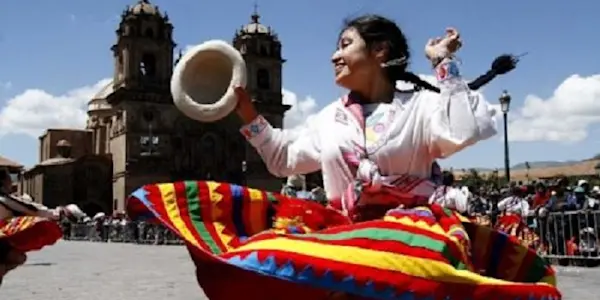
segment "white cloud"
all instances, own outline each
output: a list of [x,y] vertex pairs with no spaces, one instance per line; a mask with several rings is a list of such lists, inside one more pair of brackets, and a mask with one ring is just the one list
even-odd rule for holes
[[[552,96],[547,99],[543,99],[533,94],[527,96],[522,107],[514,108],[509,115],[509,137],[511,141],[541,141],[567,143],[579,142],[587,138],[590,127],[600,123],[600,74],[586,77],[579,75],[571,75],[557,87]],[[284,90],[284,103],[294,105],[288,113],[284,122],[286,128],[299,126],[317,112],[318,106],[313,98],[309,97],[299,100],[294,93]],[[501,110],[499,104],[492,103],[490,108],[496,111],[495,118],[501,118]],[[418,75],[424,80],[435,85],[436,81],[435,77],[430,75]],[[410,89],[413,85],[403,82],[398,82],[397,89]],[[484,88],[480,92],[484,95]]]
[[284,119],[284,128],[297,128],[304,125],[312,118],[318,113],[318,105],[315,99],[310,96],[302,99],[299,99],[296,93],[284,89],[282,90],[283,98],[283,103],[292,106],[286,113]]
[[[510,137],[512,141],[532,141],[577,142],[585,139],[591,126],[600,122],[600,74],[587,77],[573,75],[565,80],[554,92],[550,98],[544,99],[534,95],[527,96],[523,107],[512,110],[510,117]],[[7,101],[5,106],[0,111],[0,135],[11,133],[29,135],[37,138],[47,128],[84,128],[86,120],[86,105],[93,95],[108,83],[110,79],[104,79],[94,84],[74,89],[61,95],[53,95],[41,89],[29,89]],[[283,89],[283,103],[293,106],[284,117],[284,128],[299,128],[318,113],[319,107],[315,99],[309,96],[300,99],[295,92]],[[431,83],[435,83],[435,77],[421,74],[422,78]],[[402,89],[411,88],[410,84],[398,82],[397,87]],[[0,87],[9,88],[13,85],[9,81],[0,85]],[[499,112],[499,105],[493,103],[492,107]]]
[[11,134],[26,134],[36,138],[43,133],[46,128],[84,128],[86,121],[86,106],[88,101],[99,91],[110,82],[110,79],[104,79],[92,85],[77,88],[69,91],[61,95],[53,95],[43,90],[37,89],[29,89],[7,101],[5,106],[0,111],[0,135]]
[[[61,95],[54,95],[40,89],[29,89],[6,101],[6,105],[0,109],[0,135],[11,134],[25,134],[36,138],[48,128],[85,128],[87,104],[96,93],[109,83],[111,79],[103,79],[94,84],[73,89]],[[283,125],[287,128],[293,128],[301,126],[317,112],[318,106],[314,98],[309,96],[305,98],[299,98],[296,93],[283,89],[283,102],[292,106],[285,116]]]
[[600,74],[586,77],[579,75],[573,75],[569,77],[558,86],[551,97],[544,99],[532,94],[525,98],[524,106],[510,115],[509,128],[509,139],[513,141],[546,141],[566,143],[578,142],[587,138],[589,129],[593,125],[600,123]]
[[187,46],[183,47],[183,49],[181,49],[182,54],[185,54],[186,53],[194,47],[198,45],[185,45]]

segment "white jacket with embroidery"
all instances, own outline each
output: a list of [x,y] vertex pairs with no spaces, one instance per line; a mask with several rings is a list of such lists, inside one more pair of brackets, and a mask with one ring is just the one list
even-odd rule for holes
[[[406,93],[397,92],[392,102],[394,116],[390,119],[376,146],[369,150],[369,159],[379,169],[372,180],[389,181],[407,174],[425,179],[430,177],[432,163],[435,159],[447,157],[479,141],[493,136],[496,132],[495,113],[480,93],[469,90],[465,81],[460,76],[440,83],[441,94],[425,91]],[[285,177],[294,174],[305,174],[320,170],[323,174],[324,186],[328,199],[340,198],[349,185],[355,180],[358,172],[349,165],[346,153],[353,150],[354,144],[364,142],[364,132],[360,123],[347,107],[348,103],[347,98],[343,98],[328,105],[300,131],[274,128],[261,116],[240,130],[260,154],[270,172],[278,177]],[[428,181],[424,181],[417,186],[411,187],[411,193],[429,197],[436,187]]]

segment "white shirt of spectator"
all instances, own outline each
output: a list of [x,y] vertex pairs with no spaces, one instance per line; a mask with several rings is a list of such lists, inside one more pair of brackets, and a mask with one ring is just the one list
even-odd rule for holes
[[443,207],[450,209],[455,210],[461,213],[466,213],[468,208],[468,196],[463,193],[460,189],[452,187],[440,186],[436,190],[431,196],[429,200],[430,204],[436,203]]

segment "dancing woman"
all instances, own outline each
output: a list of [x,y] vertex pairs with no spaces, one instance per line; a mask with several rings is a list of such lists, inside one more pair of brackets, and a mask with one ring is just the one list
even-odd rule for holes
[[462,214],[466,215],[468,212],[468,208],[469,202],[468,196],[459,189],[454,187],[455,179],[453,174],[447,170],[442,173],[442,184],[438,187],[434,191],[429,200],[429,204],[437,204],[445,208],[455,210]]
[[[447,29],[445,36],[430,40],[425,47],[425,54],[435,71],[439,89],[406,70],[410,57],[405,35],[394,22],[376,15],[366,15],[349,21],[341,32],[332,59],[337,84],[349,90],[348,94],[330,104],[299,134],[273,128],[266,119],[258,114],[247,92],[242,88],[237,88],[238,104],[237,113],[246,125],[240,130],[258,151],[270,172],[281,177],[322,170],[328,206],[234,185],[211,182],[180,182],[145,186],[133,194],[129,201],[131,213],[151,213],[162,223],[184,239],[197,268],[197,281],[211,300],[241,299],[440,299],[560,299],[553,271],[542,259],[505,235],[469,222],[458,214],[427,201],[437,186],[429,180],[434,159],[446,157],[495,134],[495,125],[489,104],[462,79],[454,55],[463,44],[456,29]],[[394,84],[399,80],[411,82],[419,88],[411,91],[397,91]]]
[[7,273],[21,265],[26,261],[26,253],[30,251],[34,251],[53,244],[63,236],[58,222],[62,216],[80,216],[84,214],[76,205],[69,205],[65,208],[61,207],[54,209],[50,209],[44,206],[29,200],[15,196],[11,194],[12,182],[9,172],[5,169],[0,169],[0,181],[2,184],[0,187],[0,284]]
[[505,198],[498,202],[497,206],[501,215],[495,225],[496,229],[514,237],[520,241],[525,246],[535,249],[540,246],[540,241],[539,237],[529,225],[528,218],[535,215],[535,211],[530,208],[530,204],[526,197],[528,190],[527,186],[514,187],[511,196]]

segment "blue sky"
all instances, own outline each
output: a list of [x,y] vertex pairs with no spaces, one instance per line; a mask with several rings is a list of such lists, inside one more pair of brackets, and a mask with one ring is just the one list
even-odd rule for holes
[[[396,20],[408,36],[413,53],[411,68],[418,74],[429,74],[430,70],[421,50],[428,38],[443,33],[444,28],[450,25],[460,29],[465,45],[459,56],[463,59],[463,73],[468,77],[476,76],[488,69],[493,58],[502,52],[530,53],[513,73],[498,79],[484,89],[484,93],[490,102],[495,102],[503,89],[508,89],[513,96],[511,136],[511,158],[514,163],[526,161],[583,159],[600,152],[600,140],[594,138],[600,133],[600,60],[597,55],[600,1],[538,1],[428,1],[372,0],[286,1],[262,0],[258,3],[262,22],[273,27],[279,34],[287,62],[284,67],[284,87],[302,99],[311,96],[321,108],[344,92],[333,84],[333,72],[329,62],[343,18],[365,13],[380,13]],[[26,133],[18,130],[15,112],[21,112],[22,122],[32,119],[41,120],[36,114],[48,111],[42,102],[45,97],[29,97],[30,106],[13,100],[26,91],[33,90],[53,99],[52,110],[60,112],[62,104],[82,107],[83,102],[72,104],[72,93],[60,98],[65,93],[84,86],[90,87],[102,79],[112,76],[112,58],[109,48],[115,40],[115,30],[121,10],[137,0],[70,0],[52,1],[0,1],[0,126],[0,154],[30,166],[37,162],[37,139],[31,130]],[[230,40],[235,30],[248,21],[255,1],[237,0],[204,1],[178,0],[153,0],[154,4],[167,11],[175,27],[176,42],[182,47],[215,38]],[[502,139],[498,137],[481,143],[443,162],[445,166],[463,167],[501,166],[503,162]],[[26,110],[6,109],[14,104]],[[55,120],[50,124],[64,124]]]

